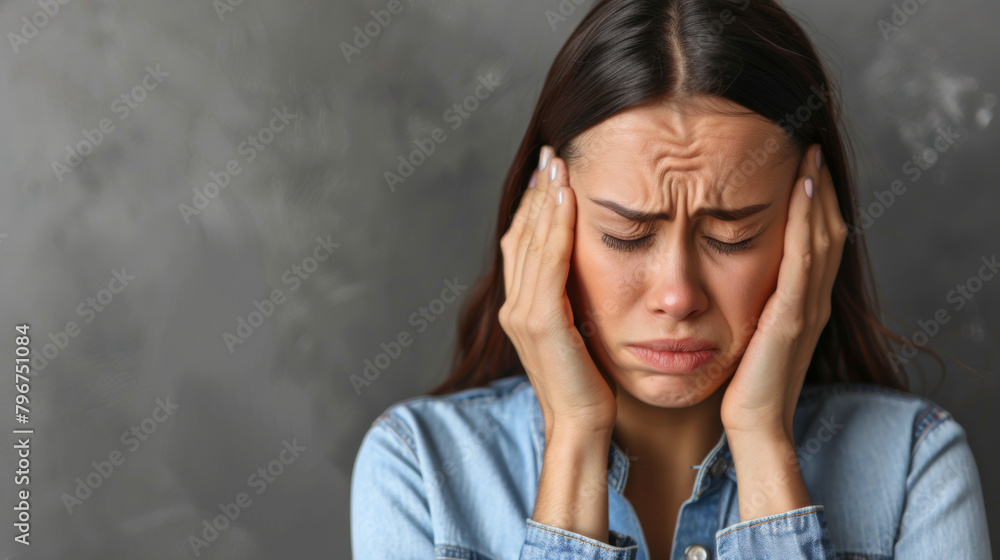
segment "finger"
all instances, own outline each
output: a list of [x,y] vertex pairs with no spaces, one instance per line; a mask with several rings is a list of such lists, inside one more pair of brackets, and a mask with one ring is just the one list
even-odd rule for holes
[[515,268],[519,243],[527,222],[527,211],[529,207],[528,196],[533,190],[532,185],[536,180],[537,170],[533,172],[529,187],[521,196],[518,202],[518,207],[513,214],[508,230],[501,240],[501,249],[504,274],[505,295],[506,299],[510,299],[513,292]]
[[540,204],[539,214],[536,219],[534,231],[527,250],[521,276],[521,286],[518,301],[527,307],[522,311],[528,311],[536,305],[546,306],[558,300],[554,298],[544,299],[538,298],[539,278],[542,270],[551,266],[551,260],[552,255],[547,247],[547,243],[556,208],[561,205],[557,205],[558,189],[557,183],[565,175],[562,161],[554,157],[549,164],[549,170],[555,170],[556,175],[554,180],[551,173],[547,174],[547,180],[550,184],[546,192],[539,192]]
[[525,194],[525,223],[517,245],[517,251],[513,273],[513,283],[510,297],[518,298],[523,275],[522,272],[525,255],[531,238],[533,234],[538,213],[544,200],[543,194],[548,190],[550,163],[554,155],[554,149],[547,145],[542,147],[539,159],[539,171],[535,188],[529,189]]
[[505,293],[507,299],[511,295],[515,268],[517,247],[514,243],[519,243],[526,221],[526,209],[528,205],[525,200],[536,184],[538,174],[537,169],[532,173],[528,188],[522,195],[518,202],[518,206],[511,220],[510,226],[502,242],[502,247]]
[[[559,301],[564,300],[564,304],[568,304],[566,297],[566,289],[575,235],[576,205],[575,193],[571,187],[568,169],[563,160],[559,160],[557,178],[552,187],[556,204],[553,210],[554,215],[542,255],[542,268],[539,272],[536,284],[536,297],[551,301]],[[572,313],[570,309],[565,316],[571,321]]]
[[820,292],[825,297],[832,297],[832,288],[839,270],[842,258],[844,245],[847,237],[847,227],[841,211],[836,189],[829,166],[824,161],[817,173],[820,178],[820,190],[816,193],[821,199],[827,226],[831,240],[831,244],[828,256],[829,270],[822,280]]
[[[540,154],[536,185],[535,189],[540,195],[548,192],[551,182],[550,176],[551,166],[551,161],[556,158],[555,150],[550,146],[543,146]],[[538,196],[529,209],[529,219],[535,220],[542,206],[543,198]]]
[[[806,311],[809,317],[829,305],[829,301],[823,301],[824,295],[822,291],[825,279],[829,272],[832,265],[829,261],[830,251],[833,241],[831,234],[828,228],[825,204],[830,186],[823,184],[822,178],[817,168],[815,155],[821,149],[819,144],[808,147],[804,161],[805,171],[812,183],[812,193],[810,215],[811,219],[812,259],[812,265],[806,295],[807,306]],[[829,293],[824,297],[829,300]]]
[[[788,319],[803,319],[802,314],[812,263],[812,241],[811,226],[812,200],[806,193],[805,157],[800,167],[798,177],[793,186],[789,203],[782,259],[780,264],[776,291],[782,308],[774,317],[782,315]],[[768,325],[770,329],[781,325]]]

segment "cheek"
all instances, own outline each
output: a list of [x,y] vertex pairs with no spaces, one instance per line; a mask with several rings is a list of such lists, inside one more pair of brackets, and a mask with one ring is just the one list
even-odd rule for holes
[[588,317],[600,317],[604,319],[603,324],[611,324],[620,316],[642,295],[644,266],[641,258],[619,258],[599,241],[582,239],[578,235],[575,240],[571,263],[568,291],[574,310],[575,319],[579,321],[582,313],[588,313]]
[[775,291],[783,250],[783,232],[777,235],[770,231],[768,236],[775,239],[762,239],[752,252],[741,258],[721,260],[722,265],[712,269],[712,279],[706,283],[711,286],[709,296],[725,316],[734,337],[742,341],[748,341],[759,316],[768,300]]

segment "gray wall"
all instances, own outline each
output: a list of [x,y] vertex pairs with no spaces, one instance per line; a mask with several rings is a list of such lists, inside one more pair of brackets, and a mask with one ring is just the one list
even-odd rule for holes
[[[591,2],[551,25],[545,12],[559,10],[559,0],[408,2],[368,46],[346,59],[341,49],[388,1],[247,0],[220,14],[212,1],[65,0],[49,18],[35,0],[0,2],[3,150],[3,198],[0,207],[0,354],[9,370],[15,350],[15,324],[28,323],[36,360],[30,388],[31,547],[12,543],[14,439],[1,447],[0,556],[14,558],[193,558],[188,538],[242,490],[253,498],[232,527],[199,553],[202,559],[343,558],[349,555],[348,479],[360,439],[376,415],[397,400],[424,393],[445,376],[454,337],[457,302],[419,334],[408,316],[437,296],[448,279],[471,285],[483,267],[500,185],[553,56]],[[987,0],[930,0],[885,39],[876,22],[891,17],[892,2],[825,2],[810,0],[786,3],[806,24],[841,84],[865,159],[862,195],[867,206],[897,178],[908,185],[867,231],[890,328],[909,336],[941,307],[951,316],[932,341],[951,354],[942,386],[935,362],[914,361],[914,389],[949,409],[967,430],[982,476],[996,545],[1000,545],[996,414],[1000,281],[989,282],[959,311],[946,296],[1000,248],[997,121],[1000,3]],[[383,174],[439,126],[448,137],[404,183],[389,188]],[[348,380],[404,329],[416,340],[358,395]],[[964,136],[915,182],[903,164],[932,144],[938,127],[951,127]],[[500,85],[455,131],[445,112],[490,75]],[[235,343],[224,339],[275,290],[282,291],[272,312]],[[270,482],[247,478],[277,458],[286,444],[305,448]],[[13,430],[14,388],[0,383],[4,425]],[[101,485],[78,503],[65,501],[87,477]],[[204,192],[213,172],[225,188]]]

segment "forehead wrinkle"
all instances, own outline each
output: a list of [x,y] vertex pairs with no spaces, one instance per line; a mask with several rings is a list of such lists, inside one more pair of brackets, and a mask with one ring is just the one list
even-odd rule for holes
[[[794,158],[797,162],[804,154],[798,147],[787,142],[783,138],[779,138],[779,150],[773,154],[769,154],[768,159],[763,167],[758,166],[754,172],[748,175],[743,174],[740,168],[743,162],[751,159],[748,152],[744,152],[736,164],[729,167],[726,175],[722,181],[721,196],[727,196],[731,191],[758,187],[776,177],[783,169],[788,161]],[[742,175],[743,179],[739,181],[733,179]],[[795,169],[799,168],[796,162]]]
[[[632,196],[626,196],[627,200],[616,200],[623,206],[629,209],[652,214],[661,213],[669,215],[672,221],[680,214],[680,210],[696,206],[701,202],[706,206],[712,206],[723,207],[717,193],[711,191],[705,192],[697,187],[704,182],[695,178],[690,180],[678,173],[671,173],[654,185],[647,185],[645,180],[639,182],[638,196],[634,191],[629,192]],[[686,203],[687,199],[686,195],[696,197],[690,205]],[[673,203],[676,194],[679,208],[675,209]],[[683,194],[678,193],[683,188]]]
[[[718,194],[718,198],[724,197],[732,187],[730,179],[739,172],[740,165],[749,158],[753,151],[765,145],[775,134],[776,125],[759,116],[751,116],[751,120],[743,127],[729,126],[725,123],[709,119],[702,122],[707,130],[694,138],[686,145],[678,145],[672,139],[646,140],[647,144],[657,144],[658,150],[649,150],[649,158],[655,162],[658,184],[664,184],[665,176],[671,172],[693,172],[706,178],[708,192]],[[756,172],[774,171],[798,151],[781,138],[775,138],[780,148],[773,158],[770,152],[764,166]],[[769,134],[761,141],[759,134],[762,130]]]
[[662,192],[666,192],[668,202],[673,199],[678,190],[684,187],[685,193],[696,195],[690,206],[697,206],[699,201],[708,206],[725,207],[721,200],[727,189],[719,189],[719,184],[725,185],[724,178],[719,178],[715,172],[717,168],[716,160],[725,158],[712,158],[710,150],[702,149],[701,144],[711,142],[712,138],[700,137],[692,143],[684,156],[675,156],[683,158],[680,162],[669,155],[670,150],[664,146],[656,159],[656,184],[663,187]]
[[[605,178],[624,175],[623,171],[631,172],[632,178],[609,182],[631,191],[633,201],[637,198],[650,202],[665,196],[671,201],[682,183],[694,185],[694,191],[714,206],[722,206],[721,200],[729,196],[736,186],[760,184],[759,174],[771,175],[799,150],[784,137],[784,130],[763,116],[752,113],[723,114],[713,113],[692,116],[685,110],[658,107],[653,111],[639,106],[617,114],[578,136],[583,163],[577,169],[582,171],[591,167]],[[732,177],[740,175],[740,164],[749,159],[752,151],[763,147],[770,137],[775,137],[780,148],[777,153],[769,154],[768,162],[737,185]],[[656,212],[659,208],[648,209],[648,204],[637,205],[620,201],[631,208]]]

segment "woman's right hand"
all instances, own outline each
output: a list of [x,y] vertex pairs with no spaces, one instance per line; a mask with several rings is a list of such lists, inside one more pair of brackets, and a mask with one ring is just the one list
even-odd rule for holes
[[510,227],[501,240],[505,279],[506,299],[499,312],[499,322],[514,346],[533,386],[545,419],[545,435],[548,442],[554,428],[582,434],[611,432],[617,415],[614,382],[602,376],[575,325],[566,287],[573,245],[576,214],[575,195],[570,186],[565,160],[555,157],[553,147],[542,146],[539,166],[521,200]]

